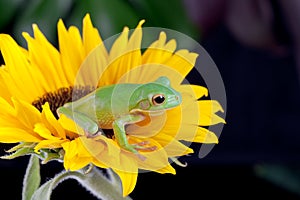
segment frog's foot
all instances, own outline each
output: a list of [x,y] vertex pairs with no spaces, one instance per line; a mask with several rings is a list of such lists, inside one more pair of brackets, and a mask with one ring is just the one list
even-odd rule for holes
[[143,141],[135,144],[132,144],[132,145],[136,150],[149,151],[154,151],[158,148],[155,146],[146,146],[148,147],[144,146],[150,144],[150,142],[148,141]]
[[84,132],[86,137],[89,138],[93,138],[99,136],[99,135],[103,135],[104,134],[102,130],[100,129],[99,128],[97,132],[93,134],[85,130]]
[[130,144],[127,146],[123,148],[125,149],[135,154],[136,154],[136,155],[139,159],[143,161],[147,159],[146,158],[144,155],[140,154],[139,150],[146,151],[153,151],[157,149],[157,147],[155,146],[144,146],[147,145],[151,142],[147,141],[142,141],[144,142],[141,142],[133,144]]

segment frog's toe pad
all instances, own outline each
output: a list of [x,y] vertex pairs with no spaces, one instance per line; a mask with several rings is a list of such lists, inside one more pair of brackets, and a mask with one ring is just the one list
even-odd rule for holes
[[149,151],[155,151],[157,148],[157,146],[145,146],[151,143],[148,141],[143,141],[132,145],[136,150]]

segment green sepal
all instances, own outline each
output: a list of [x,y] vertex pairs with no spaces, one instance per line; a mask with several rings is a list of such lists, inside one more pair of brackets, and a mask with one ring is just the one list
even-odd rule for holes
[[30,148],[34,148],[34,147],[36,143],[22,142],[17,145],[8,150],[5,151],[9,153],[14,152],[21,148],[26,147]]
[[36,154],[32,148],[30,147],[23,147],[16,150],[16,151],[7,155],[1,156],[0,158],[3,159],[12,159],[22,156],[32,154]]
[[39,162],[40,162],[38,157],[34,155],[31,155],[26,171],[23,182],[22,195],[22,200],[30,200],[33,194],[37,189],[39,186],[41,181],[40,172],[40,166]]
[[43,159],[42,164],[45,164],[49,162],[49,161],[56,160],[61,160],[61,156],[59,154],[55,153],[48,153],[46,157]]
[[39,153],[39,156],[42,160],[42,164],[44,164],[48,163],[48,162],[53,160],[62,161],[63,159],[64,154],[63,149],[41,149]]
[[185,163],[187,162],[183,163],[180,161],[175,157],[170,157],[169,159],[175,163],[177,165],[181,167],[187,167],[187,163]]

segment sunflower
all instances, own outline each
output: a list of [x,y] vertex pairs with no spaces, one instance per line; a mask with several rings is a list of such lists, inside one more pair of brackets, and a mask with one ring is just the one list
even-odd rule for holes
[[[224,119],[216,114],[223,109],[216,100],[202,100],[201,97],[209,95],[207,89],[198,85],[181,84],[185,77],[192,70],[198,55],[185,49],[176,50],[176,40],[167,40],[166,33],[161,32],[157,39],[142,53],[141,47],[143,19],[131,34],[129,28],[125,27],[108,51],[97,30],[93,27],[89,14],[83,18],[82,37],[78,28],[72,26],[67,29],[61,20],[57,23],[59,51],[45,38],[37,25],[33,25],[33,36],[23,33],[28,45],[27,49],[20,46],[8,35],[0,34],[0,47],[5,63],[0,69],[0,143],[19,143],[8,152],[16,152],[5,157],[12,158],[16,156],[30,153],[39,155],[46,162],[52,159],[58,159],[62,161],[66,170],[76,171],[90,164],[103,168],[110,168],[118,174],[122,182],[124,196],[130,194],[135,187],[139,169],[154,171],[160,173],[176,173],[169,160],[177,157],[193,153],[192,149],[185,145],[181,141],[187,141],[201,143],[217,143],[218,139],[215,134],[204,127],[220,123],[224,123]],[[147,148],[139,150],[141,157],[125,150],[120,147],[114,137],[108,137],[109,134],[87,137],[82,129],[64,115],[58,116],[56,112],[57,108],[82,97],[100,87],[106,85],[122,83],[147,83],[155,80],[161,76],[168,76],[173,88],[181,93],[182,97],[181,105],[165,111],[162,115],[154,116],[149,115],[144,121],[126,127],[127,137],[130,144],[142,144]]]

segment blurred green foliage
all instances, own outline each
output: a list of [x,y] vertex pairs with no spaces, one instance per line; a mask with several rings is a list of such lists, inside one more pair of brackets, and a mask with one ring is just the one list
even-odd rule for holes
[[99,30],[104,39],[121,32],[124,26],[134,28],[141,19],[146,19],[145,27],[160,27],[172,29],[183,33],[195,39],[199,39],[197,30],[188,18],[182,0],[163,1],[159,0],[0,0],[0,32],[10,34],[22,45],[26,45],[25,41],[22,37],[21,32],[27,32],[32,33],[32,24],[36,23],[51,42],[55,44],[57,39],[56,28],[57,21],[62,18],[67,26],[74,25],[81,28],[82,18],[86,13],[90,13],[93,23]]
[[255,165],[254,170],[257,176],[267,180],[276,185],[287,190],[296,194],[300,195],[300,171],[299,166],[295,165],[294,166],[278,164],[257,164],[259,165]]

